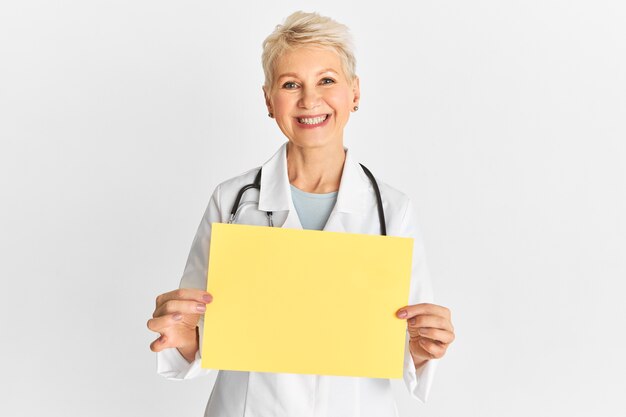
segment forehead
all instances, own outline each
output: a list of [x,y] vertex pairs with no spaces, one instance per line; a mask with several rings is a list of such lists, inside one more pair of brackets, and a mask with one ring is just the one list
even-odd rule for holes
[[275,77],[279,77],[287,73],[303,76],[317,73],[327,70],[333,71],[339,74],[343,73],[342,63],[339,54],[333,49],[328,47],[306,46],[296,48],[284,51],[276,60],[274,68],[274,73]]

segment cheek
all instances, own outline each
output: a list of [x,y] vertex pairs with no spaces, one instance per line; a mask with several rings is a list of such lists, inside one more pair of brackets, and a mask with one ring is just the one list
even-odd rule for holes
[[272,101],[274,105],[275,113],[278,114],[286,113],[293,107],[292,98],[288,96],[278,94],[273,97]]
[[334,109],[338,112],[345,113],[350,111],[351,99],[349,92],[343,91],[335,91],[331,93],[326,97],[327,103],[331,104]]

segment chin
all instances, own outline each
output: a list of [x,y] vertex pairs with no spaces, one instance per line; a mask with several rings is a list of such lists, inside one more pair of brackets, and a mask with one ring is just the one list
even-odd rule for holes
[[342,140],[327,138],[329,137],[300,137],[296,138],[289,138],[289,143],[293,145],[301,148],[310,149],[314,149],[328,147],[338,144],[342,147],[343,145]]

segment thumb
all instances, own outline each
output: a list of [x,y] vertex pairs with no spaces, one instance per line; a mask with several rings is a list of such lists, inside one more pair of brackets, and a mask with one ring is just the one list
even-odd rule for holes
[[150,348],[152,352],[160,352],[165,349],[169,347],[166,342],[167,342],[167,337],[163,334],[161,334],[161,336],[155,340],[150,344]]

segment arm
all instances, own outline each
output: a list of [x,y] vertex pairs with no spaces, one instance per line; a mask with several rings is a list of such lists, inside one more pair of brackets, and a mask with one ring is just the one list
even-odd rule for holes
[[[212,196],[196,233],[180,283],[180,289],[196,289],[192,291],[173,291],[179,295],[184,295],[186,299],[194,301],[190,308],[199,308],[191,314],[183,314],[176,324],[179,327],[184,326],[185,321],[189,322],[193,320],[192,316],[196,316],[193,322],[193,337],[187,336],[188,342],[183,344],[173,343],[174,347],[161,348],[158,341],[164,339],[163,335],[153,343],[153,350],[157,351],[157,373],[169,379],[187,379],[207,374],[211,371],[200,367],[200,350],[202,345],[203,327],[203,312],[198,304],[211,302],[206,291],[209,249],[211,234],[211,223],[222,221],[219,207],[220,189],[218,185]],[[182,305],[178,300],[173,300],[169,303],[174,305],[173,310],[177,309],[176,304]],[[167,343],[166,339],[160,343]],[[165,297],[168,293],[159,297]],[[176,316],[175,312],[172,317]]]
[[[421,326],[431,326],[434,319],[433,309],[438,314],[448,309],[432,304],[434,300],[429,271],[425,259],[425,254],[422,236],[416,221],[412,204],[408,200],[402,221],[400,235],[413,238],[414,242],[409,305],[398,312],[398,317],[407,319],[407,333],[405,350],[404,373],[404,381],[411,395],[422,403],[427,400],[435,373],[438,359],[445,353],[445,349],[434,354],[433,343],[439,346],[437,342],[420,337]],[[404,317],[400,316],[403,311],[407,313]]]

